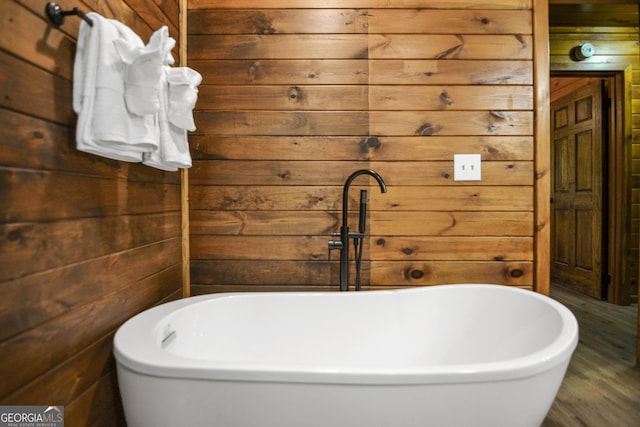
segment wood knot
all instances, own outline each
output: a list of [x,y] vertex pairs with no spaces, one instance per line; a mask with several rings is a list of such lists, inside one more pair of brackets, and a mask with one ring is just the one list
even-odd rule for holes
[[420,270],[415,269],[410,272],[410,277],[413,279],[421,279],[423,276],[424,278],[424,272]]
[[379,138],[375,137],[369,137],[367,140],[367,145],[371,148],[376,149],[380,147],[381,145]]
[[402,249],[402,252],[406,255],[410,255],[414,253],[413,249],[409,248],[406,248]]
[[378,138],[378,137],[364,137],[359,141],[360,152],[365,155],[368,154],[371,149],[375,150],[379,148],[382,144]]
[[380,246],[384,246],[386,242],[384,238],[380,238],[376,240],[376,245]]
[[430,136],[434,134],[437,130],[431,123],[425,123],[417,129],[416,133],[417,135],[426,136]]
[[21,234],[20,230],[12,230],[12,231],[8,233],[8,240],[11,241],[15,241],[20,240],[21,236]]
[[514,269],[510,271],[510,276],[514,278],[518,278],[523,276],[524,274],[524,272],[522,270],[518,269]]
[[278,178],[279,178],[283,181],[284,181],[288,180],[290,176],[290,172],[286,171],[288,172],[284,172],[277,174]]
[[293,101],[300,100],[302,99],[302,93],[299,87],[295,86],[293,86],[289,88],[288,93],[288,98]]
[[506,112],[502,111],[492,111],[490,112],[491,116],[492,116],[502,120],[505,120],[509,118],[510,116],[510,114]]
[[445,104],[448,106],[450,106],[454,103],[453,102],[450,98],[448,92],[445,90],[443,90],[440,95],[440,100]]
[[253,81],[256,79],[260,69],[260,63],[258,62],[253,62],[250,66],[248,72],[248,79],[249,81]]

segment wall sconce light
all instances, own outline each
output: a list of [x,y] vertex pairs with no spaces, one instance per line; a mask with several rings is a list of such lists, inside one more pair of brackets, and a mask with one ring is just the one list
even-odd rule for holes
[[571,59],[575,61],[582,61],[593,56],[595,52],[595,47],[590,43],[585,43],[574,47],[571,49],[570,54]]

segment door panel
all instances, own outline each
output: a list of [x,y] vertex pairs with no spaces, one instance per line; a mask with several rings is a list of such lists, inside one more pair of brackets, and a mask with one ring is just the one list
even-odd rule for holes
[[602,240],[602,160],[603,156],[602,127],[602,87],[599,81],[582,88],[552,103],[551,108],[552,113],[551,128],[553,176],[552,181],[552,263],[551,274],[554,281],[562,282],[581,292],[599,298],[602,278],[601,266],[603,245]]

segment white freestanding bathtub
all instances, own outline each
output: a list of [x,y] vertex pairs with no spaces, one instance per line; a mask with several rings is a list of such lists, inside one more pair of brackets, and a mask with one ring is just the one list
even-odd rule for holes
[[120,388],[128,426],[313,427],[435,426],[488,427],[540,426],[554,399],[578,341],[578,323],[568,308],[540,294],[507,286],[458,284],[389,291],[334,293],[227,293],[188,298],[149,309],[126,322],[116,333],[114,347]]

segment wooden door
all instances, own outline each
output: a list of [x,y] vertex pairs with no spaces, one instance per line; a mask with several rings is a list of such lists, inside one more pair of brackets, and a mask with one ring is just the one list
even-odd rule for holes
[[602,279],[603,243],[603,143],[602,120],[602,83],[598,81],[590,84],[556,101],[551,104],[552,178],[552,204],[551,221],[552,231],[551,258],[552,262],[551,271],[552,280],[566,284],[578,291],[597,298],[601,298]]

